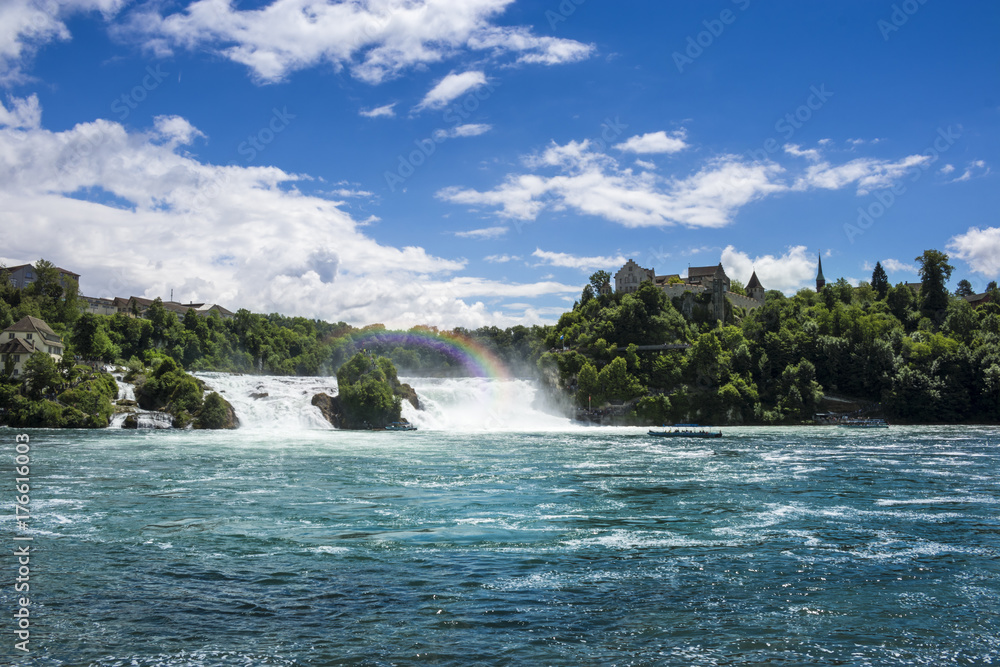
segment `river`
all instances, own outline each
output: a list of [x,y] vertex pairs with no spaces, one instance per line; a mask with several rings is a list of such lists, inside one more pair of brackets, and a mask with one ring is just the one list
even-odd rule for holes
[[[1000,663],[1000,429],[987,427],[895,427],[872,431],[827,427],[724,428],[724,439],[708,441],[657,440],[638,428],[579,427],[539,406],[529,381],[410,379],[428,409],[405,413],[421,430],[401,433],[331,431],[308,403],[315,391],[336,391],[333,379],[207,375],[205,379],[234,403],[244,427],[231,433],[163,430],[31,431],[31,649],[28,658],[15,649],[11,613],[0,619],[0,658],[30,665],[781,665],[931,665]],[[16,563],[10,552],[0,560],[3,609],[14,610]],[[4,472],[5,534],[14,535],[12,462]],[[15,430],[0,428],[0,442],[13,461]]]

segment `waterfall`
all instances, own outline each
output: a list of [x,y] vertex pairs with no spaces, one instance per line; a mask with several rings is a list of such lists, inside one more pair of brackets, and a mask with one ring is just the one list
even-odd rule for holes
[[[401,381],[410,384],[417,392],[423,409],[417,410],[404,400],[402,415],[421,430],[438,431],[479,431],[483,430],[534,431],[564,430],[575,427],[571,420],[546,409],[539,396],[540,390],[534,382],[527,380],[499,380],[487,378],[434,378],[404,377]],[[333,428],[310,402],[316,393],[337,394],[336,377],[297,377],[236,375],[220,373],[196,373],[198,377],[232,404],[243,428],[292,430]]]
[[492,430],[511,431],[540,431],[565,430],[573,424],[566,416],[558,415],[554,409],[547,409],[536,382],[520,379],[505,380],[472,377],[468,378],[400,378],[415,388],[423,410],[417,410],[404,401],[402,415],[420,429],[466,431]]
[[336,377],[300,377],[237,375],[222,373],[195,373],[212,390],[218,392],[232,404],[242,428],[281,429],[293,430],[310,429],[332,429],[331,424],[323,418],[321,411],[311,404],[312,397],[321,392],[332,396],[337,394]]
[[125,381],[123,372],[116,368],[112,373],[119,388],[118,396],[113,402],[126,408],[126,412],[119,412],[113,415],[109,424],[108,428],[124,428],[125,420],[131,415],[135,415],[138,429],[172,429],[172,416],[163,412],[145,410],[136,406],[135,385]]

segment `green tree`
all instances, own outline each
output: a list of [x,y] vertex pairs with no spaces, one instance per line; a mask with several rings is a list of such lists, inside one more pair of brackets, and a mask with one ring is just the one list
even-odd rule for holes
[[970,282],[966,279],[961,279],[957,284],[955,292],[955,296],[961,297],[970,296],[975,293]]
[[871,285],[878,295],[878,299],[882,300],[885,299],[889,288],[889,284],[886,272],[879,261],[877,261],[872,274]]
[[921,277],[920,306],[926,312],[936,312],[943,311],[947,306],[949,296],[945,286],[955,268],[948,263],[949,256],[939,251],[931,249],[925,250],[922,255],[915,258],[920,266],[919,271]]
[[599,295],[604,285],[610,283],[611,278],[611,274],[604,270],[599,270],[591,275],[589,279],[589,284],[595,295]]
[[598,381],[602,389],[602,393],[607,400],[613,400],[628,401],[643,394],[645,391],[638,379],[628,372],[625,357],[617,357],[603,368],[598,375]]
[[594,365],[588,361],[584,365],[580,370],[577,377],[577,402],[580,407],[599,406],[603,404],[603,395],[600,390],[600,384],[598,372]]
[[35,400],[41,399],[44,394],[56,391],[62,383],[62,379],[55,361],[49,354],[39,351],[34,351],[24,363],[23,372],[24,381],[29,397]]

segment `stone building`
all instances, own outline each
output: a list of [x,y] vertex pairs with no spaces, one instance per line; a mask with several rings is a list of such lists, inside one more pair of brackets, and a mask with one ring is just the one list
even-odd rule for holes
[[747,309],[757,308],[764,303],[764,289],[755,273],[751,276],[751,283],[754,287],[753,292],[748,289],[749,297],[731,292],[731,280],[726,274],[721,262],[716,266],[696,267],[689,267],[687,278],[683,279],[677,274],[657,276],[654,270],[641,267],[631,259],[614,275],[615,293],[630,293],[636,291],[642,282],[650,281],[670,298],[679,297],[687,293],[701,294],[709,291],[713,297],[712,313],[715,319],[725,320],[725,302]]

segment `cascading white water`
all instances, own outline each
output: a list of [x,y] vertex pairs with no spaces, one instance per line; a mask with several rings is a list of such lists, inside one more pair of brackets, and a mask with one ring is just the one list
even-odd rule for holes
[[276,429],[298,430],[303,429],[332,429],[332,425],[323,417],[319,409],[311,404],[312,397],[321,392],[332,396],[337,394],[336,377],[298,377],[237,375],[221,373],[195,373],[210,389],[220,393],[233,407],[240,421],[241,428]]
[[[485,378],[399,378],[417,391],[423,410],[417,410],[404,400],[402,416],[422,430],[474,431],[485,430],[530,431],[564,430],[575,424],[568,418],[540,410],[536,398],[540,388],[529,380],[501,380]],[[316,393],[337,394],[336,377],[297,377],[234,375],[219,373],[197,373],[211,389],[218,392],[232,404],[243,428],[300,430],[333,428],[311,402]]]
[[574,424],[568,418],[539,409],[538,393],[540,389],[535,382],[521,379],[502,380],[490,378],[469,377],[465,378],[400,378],[415,389],[421,402],[422,410],[414,409],[407,401],[403,403],[403,416],[419,428],[433,430],[474,431],[481,430],[534,431],[564,430]]
[[145,410],[135,406],[136,397],[134,384],[125,382],[123,372],[117,371],[112,373],[118,385],[119,391],[115,403],[126,402],[128,412],[122,412],[112,415],[108,428],[124,428],[125,421],[130,415],[134,415],[136,419],[136,429],[173,429],[172,416],[167,413]]

